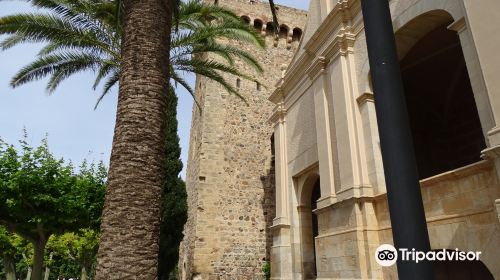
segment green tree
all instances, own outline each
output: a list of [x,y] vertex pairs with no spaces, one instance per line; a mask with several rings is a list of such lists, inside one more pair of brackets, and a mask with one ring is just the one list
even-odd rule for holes
[[26,272],[27,276],[31,275],[31,270],[33,254],[33,247],[28,242],[18,235],[10,232],[2,225],[0,225],[0,263],[3,270],[0,270],[0,279],[8,279],[6,280],[21,278],[24,272]]
[[18,235],[8,232],[5,227],[0,225],[0,260],[2,261],[4,274],[3,277],[8,280],[16,280],[16,262],[20,259],[19,248],[21,244],[22,240]]
[[165,173],[166,177],[163,186],[163,192],[161,204],[161,214],[159,250],[159,280],[168,280],[170,274],[172,274],[177,264],[179,255],[179,246],[183,236],[182,232],[184,224],[187,220],[187,195],[184,182],[179,176],[183,166],[180,157],[181,150],[179,146],[179,138],[177,132],[178,124],[176,114],[177,98],[175,94],[169,94],[168,110],[166,134],[166,152]]
[[[16,247],[21,256],[19,260],[16,265],[16,270],[20,277],[18,278],[22,279],[24,274],[26,279],[31,279],[33,262],[34,256],[34,252],[33,245],[28,241],[21,237],[20,242]],[[26,274],[23,273],[25,272]]]
[[9,232],[15,233],[31,243],[34,249],[32,275],[32,280],[41,280],[43,270],[44,251],[48,240],[52,234],[60,234],[70,231],[75,231],[83,227],[98,227],[103,201],[95,198],[103,195],[105,187],[106,171],[102,164],[96,167],[92,165],[88,168],[85,164],[81,166],[79,174],[74,174],[72,164],[66,164],[62,158],[58,160],[50,153],[46,139],[42,140],[41,146],[33,148],[27,142],[26,137],[20,141],[20,151],[0,140],[0,224],[4,225]]
[[[80,280],[88,280],[89,274],[93,274],[92,268],[96,258],[99,242],[99,234],[97,231],[90,229],[82,229],[76,232],[70,232],[59,235],[52,235],[47,244],[47,250],[54,254],[56,260],[58,258],[65,261],[64,265],[71,266],[68,262],[77,264],[80,270]],[[68,274],[61,270],[62,263],[59,264],[58,274]]]

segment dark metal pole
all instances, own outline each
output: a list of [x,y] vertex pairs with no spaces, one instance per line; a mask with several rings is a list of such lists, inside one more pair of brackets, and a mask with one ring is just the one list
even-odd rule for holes
[[[430,245],[422,200],[410,127],[396,47],[389,6],[389,0],[362,0],[362,8],[375,101],[386,183],[389,208],[394,242],[396,248],[408,248],[426,252],[430,250]],[[397,264],[399,280],[428,280],[433,279],[432,263],[426,261],[417,263],[410,261],[401,261],[400,255]]]

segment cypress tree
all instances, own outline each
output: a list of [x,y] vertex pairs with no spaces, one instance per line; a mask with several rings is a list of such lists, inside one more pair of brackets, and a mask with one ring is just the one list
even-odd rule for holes
[[163,187],[161,210],[159,268],[158,272],[160,280],[168,280],[171,273],[175,271],[179,255],[179,246],[183,236],[182,231],[187,218],[187,195],[184,182],[179,176],[183,166],[182,162],[180,158],[181,151],[177,132],[178,124],[176,116],[177,108],[177,97],[173,88],[171,86],[168,96],[168,110],[166,134],[166,156],[165,179]]

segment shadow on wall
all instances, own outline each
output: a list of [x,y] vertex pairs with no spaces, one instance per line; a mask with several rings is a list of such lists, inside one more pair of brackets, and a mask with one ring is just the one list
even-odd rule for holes
[[264,266],[266,262],[270,262],[271,250],[273,239],[273,234],[271,228],[273,224],[273,220],[276,215],[276,196],[275,189],[276,191],[275,170],[275,152],[274,133],[270,139],[271,156],[270,161],[270,167],[267,171],[266,176],[262,176],[261,179],[262,186],[264,193],[261,203],[264,217],[265,217],[265,226],[266,246],[265,259],[262,259]]

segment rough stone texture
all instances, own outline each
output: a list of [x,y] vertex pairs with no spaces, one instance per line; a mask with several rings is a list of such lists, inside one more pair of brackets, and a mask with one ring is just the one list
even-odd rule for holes
[[[281,25],[286,25],[289,31],[287,35],[283,34],[277,41],[265,32],[267,23],[272,21],[268,3],[244,0],[220,1],[220,5],[227,6],[246,19],[253,25],[256,19],[262,21],[262,35],[266,37],[267,49],[259,50],[252,46],[237,44],[237,46],[251,52],[258,60],[264,68],[264,75],[255,77],[260,80],[262,85],[259,90],[256,83],[241,79],[240,84],[240,93],[248,101],[248,106],[239,98],[229,94],[219,85],[200,76],[196,79],[196,95],[202,111],[194,105],[186,181],[188,196],[188,220],[184,229],[185,236],[181,245],[179,264],[181,279],[263,279],[262,266],[269,260],[272,237],[269,227],[274,217],[274,171],[272,167],[271,143],[272,127],[268,121],[274,105],[267,100],[282,72],[282,68],[290,62],[299,42],[292,39],[294,28],[304,29],[306,18],[306,11],[279,6],[278,16]],[[251,68],[238,61],[238,67],[248,73],[253,73]],[[226,80],[236,82],[236,77],[226,76]]]

